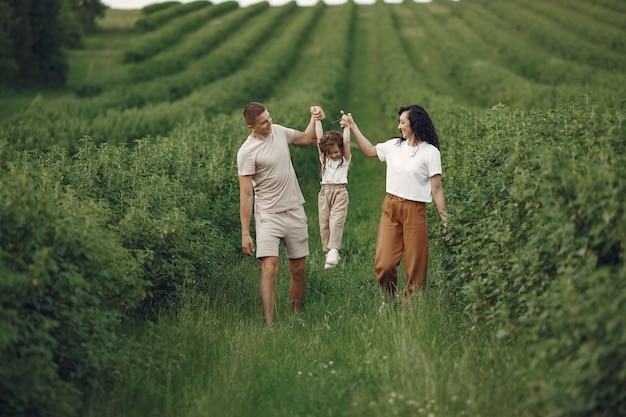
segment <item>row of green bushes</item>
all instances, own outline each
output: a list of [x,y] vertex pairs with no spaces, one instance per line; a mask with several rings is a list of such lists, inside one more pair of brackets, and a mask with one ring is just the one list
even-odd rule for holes
[[123,58],[125,62],[139,62],[147,59],[155,55],[162,50],[179,42],[184,37],[210,22],[212,20],[239,7],[237,2],[230,0],[214,6],[206,7],[169,22],[157,31],[153,31],[143,35],[132,38],[132,41],[126,46]]
[[[381,115],[395,115],[400,105],[417,102],[427,108],[432,109],[436,106],[446,106],[450,103],[447,97],[439,97],[431,88],[427,77],[414,69],[410,59],[400,39],[396,24],[392,17],[393,11],[384,5],[376,3],[367,13],[369,17],[366,21],[366,35],[372,47],[368,52],[371,56],[370,61],[372,66],[368,71],[372,80],[375,80],[375,96],[381,98],[378,104]],[[375,140],[380,140],[397,135],[397,127],[394,123],[390,123],[385,133]],[[388,62],[393,62],[393,65],[383,65]]]
[[465,120],[470,126],[464,134],[469,151],[456,141],[445,149],[444,160],[448,168],[445,183],[451,215],[447,261],[447,280],[437,283],[456,298],[471,320],[490,323],[500,336],[529,341],[531,353],[538,363],[551,363],[554,369],[549,380],[535,381],[540,400],[538,411],[545,415],[573,416],[594,415],[603,416],[622,415],[626,410],[626,394],[618,388],[626,383],[626,277],[624,240],[626,236],[626,167],[623,113],[598,110],[588,103],[541,113],[513,111],[503,106],[495,107],[479,118]]
[[294,11],[296,7],[291,5],[273,9],[257,17],[252,25],[246,25],[245,29],[232,34],[233,29],[257,12],[269,7],[265,2],[248,8],[241,9],[210,25],[207,35],[197,39],[192,39],[193,44],[212,49],[196,59],[189,55],[195,51],[185,47],[187,43],[174,50],[167,50],[154,59],[129,67],[129,79],[119,80],[116,86],[89,100],[71,103],[72,109],[65,109],[65,114],[75,114],[79,112],[92,118],[101,113],[104,109],[115,108],[119,110],[132,107],[142,107],[146,105],[176,100],[189,94],[193,91],[229,74],[239,66],[243,65],[248,56],[261,41],[275,26],[275,20],[285,16]]
[[260,2],[245,8],[239,8],[215,20],[188,35],[173,48],[160,51],[151,59],[129,66],[127,78],[117,81],[124,84],[150,80],[157,77],[174,74],[184,69],[195,60],[201,58],[222,43],[234,32],[253,17],[258,17],[270,5],[266,2]]
[[179,1],[165,1],[163,2],[155,3],[144,6],[141,10],[142,14],[147,15],[160,11],[173,6],[177,6],[181,4],[181,2]]
[[0,351],[2,360],[0,378],[0,415],[68,416],[76,414],[93,382],[114,384],[119,375],[119,326],[125,315],[139,308],[145,312],[174,301],[187,289],[196,289],[209,292],[225,278],[222,273],[239,251],[239,235],[231,232],[238,227],[238,199],[236,176],[233,166],[236,150],[246,131],[240,117],[223,116],[210,121],[200,119],[179,128],[168,138],[139,141],[131,150],[124,146],[96,145],[88,138],[84,139],[77,153],[72,156],[62,149],[25,154],[0,175],[0,266],[2,273]]
[[258,17],[270,4],[266,2],[260,2],[245,8],[237,8],[206,23],[196,30],[185,33],[183,37],[175,37],[171,39],[150,57],[140,62],[127,63],[124,67],[124,71],[103,81],[96,80],[84,83],[75,88],[76,96],[81,97],[90,97],[106,91],[110,94],[119,89],[134,86],[141,82],[149,81],[155,78],[180,73],[197,60],[203,58],[224,41],[253,16]]
[[159,10],[147,9],[148,13],[143,12],[143,16],[136,21],[135,27],[138,32],[146,32],[156,30],[162,25],[166,24],[173,19],[189,14],[191,14],[205,7],[212,5],[211,1],[201,0],[198,0],[187,3],[172,4],[159,8]]
[[[45,148],[54,144],[73,150],[75,146],[73,139],[87,134],[99,143],[105,141],[112,144],[129,143],[138,138],[150,135],[167,134],[177,123],[198,116],[229,112],[241,106],[242,102],[251,97],[264,97],[269,94],[274,83],[287,73],[298,52],[299,43],[325,6],[321,5],[311,8],[305,8],[292,19],[282,19],[278,27],[273,19],[284,16],[293,6],[274,8],[235,35],[236,43],[227,43],[220,46],[207,64],[212,66],[213,72],[205,67],[205,75],[212,77],[225,75],[237,65],[243,69],[219,80],[205,85],[194,83],[193,79],[177,78],[177,83],[168,85],[164,79],[161,86],[158,80],[150,84],[158,91],[165,85],[169,96],[179,90],[184,98],[171,102],[157,102],[140,107],[102,110],[94,117],[93,113],[98,107],[91,108],[80,101],[54,107],[33,104],[28,110],[15,116],[7,123],[3,133],[17,149]],[[267,30],[272,27],[281,37],[272,43],[262,43],[251,56],[246,56],[250,51],[252,39],[262,42]],[[148,90],[147,96],[141,96],[142,103],[150,97],[154,90]],[[188,92],[194,91],[184,97],[183,91]]]
[[[404,4],[392,9],[399,25],[406,28],[414,21],[428,35],[423,42],[416,42],[413,34],[409,31],[403,36],[412,60],[420,71],[433,74],[431,79],[443,78],[448,89],[452,83],[457,88],[451,94],[462,96],[466,101],[486,107],[501,103],[517,108],[535,108],[548,109],[578,100],[581,95],[595,92],[602,105],[619,106],[621,99],[620,90],[614,88],[621,78],[618,72],[601,71],[575,61],[562,61],[562,65],[543,49],[527,42],[520,44],[514,40],[511,44],[506,43],[513,32],[509,27],[505,30],[488,10],[478,10],[475,5],[450,5],[450,12],[462,19],[453,19],[446,15],[415,4]],[[559,68],[569,74],[556,79],[555,71]],[[497,52],[492,48],[500,46]],[[433,70],[433,61],[437,62]]]
[[547,18],[566,30],[576,33],[581,37],[592,42],[595,46],[599,48],[612,50],[618,53],[622,54],[626,53],[626,41],[623,36],[622,30],[620,26],[614,26],[605,24],[601,24],[604,20],[598,22],[597,18],[591,17],[587,13],[574,10],[570,8],[544,2],[521,2],[523,6],[533,11],[539,15]]
[[481,45],[482,39],[471,32],[462,21],[441,16],[434,11],[420,9],[402,4],[403,8],[394,9],[394,18],[404,26],[411,21],[416,22],[428,35],[428,42],[416,43],[407,38],[405,42],[406,48],[420,69],[428,73],[431,59],[441,60],[441,64],[434,67],[441,68],[436,76],[445,79],[447,84],[454,84],[459,94],[469,102],[485,107],[501,102],[522,107],[528,106],[546,108],[556,105],[554,98],[558,95],[553,92],[556,87],[537,84],[518,75],[511,69],[498,64],[498,62],[488,58],[482,50],[474,45]]
[[[583,63],[562,59],[558,59],[549,51],[529,43],[517,33],[511,31],[509,26],[502,23],[501,19],[488,11],[487,5],[470,4],[466,7],[453,9],[456,14],[473,30],[478,38],[482,40],[485,52],[507,67],[512,69],[521,76],[531,81],[549,85],[564,84],[573,84],[595,89],[599,88],[610,89],[615,85],[619,83],[622,76],[621,71],[609,71],[605,69],[600,69]],[[602,26],[596,22],[592,27]]]
[[[58,103],[55,109],[34,102],[30,108],[7,122],[3,135],[22,149],[45,148],[53,144],[68,146],[82,135],[92,136],[96,141],[123,142],[150,134],[165,133],[155,127],[169,127],[155,120],[159,111],[149,108],[137,110],[149,104],[161,103],[163,107],[246,65],[250,65],[249,55],[262,40],[280,36],[281,25],[274,22],[286,22],[288,13],[303,14],[307,10],[292,3],[278,8],[263,3],[229,12],[223,19],[213,19],[201,36],[189,35],[188,41],[180,43],[179,47],[166,49],[152,59],[128,67],[128,78],[118,80],[117,87],[85,86],[87,95],[107,89],[95,97],[79,101]],[[583,94],[593,93],[602,103],[617,106],[621,99],[619,87],[621,74],[592,69],[569,61],[556,62],[543,50],[533,51],[507,37],[500,25],[497,32],[488,32],[486,26],[475,22],[487,20],[490,26],[497,26],[492,13],[483,11],[470,13],[460,11],[478,9],[474,4],[438,6],[446,8],[448,14],[457,9],[467,24],[451,19],[424,5],[408,4],[388,5],[389,10],[382,8],[383,16],[391,11],[396,24],[407,29],[400,31],[389,27],[389,42],[401,37],[410,55],[403,58],[412,61],[421,76],[408,83],[422,97],[431,96],[430,90],[446,95],[451,92],[471,103],[488,106],[501,102],[513,107],[550,108],[562,103],[575,101]],[[500,51],[507,50],[504,66],[499,65],[486,46],[476,47],[481,38],[495,39]],[[109,118],[130,119],[113,132],[109,128],[101,129],[102,123],[110,127]],[[241,22],[258,12],[251,24],[232,31]],[[285,48],[282,55],[289,61],[296,53]],[[419,33],[407,30],[415,26],[419,22]],[[463,41],[461,34],[469,34],[470,41]],[[223,4],[206,8],[212,10],[227,6]],[[164,29],[153,33],[159,36],[168,31]],[[171,119],[187,113],[172,113]],[[562,75],[549,76],[544,74],[558,74],[567,67]],[[445,82],[446,90],[440,88]]]
[[[620,2],[612,0],[607,1],[603,6],[601,1],[593,1],[585,2],[581,1],[575,2],[571,2],[567,0],[554,0],[552,1],[570,9],[579,11],[582,14],[593,18],[596,20],[615,27],[618,28],[623,28],[623,18],[620,14],[619,11]],[[621,13],[626,12],[626,10],[622,6]]]
[[[286,126],[298,126],[303,124],[302,114],[293,109],[305,109],[314,104],[322,104],[328,117],[322,122],[325,130],[340,130],[339,124],[340,110],[346,106],[349,94],[350,70],[350,35],[354,25],[356,6],[351,2],[340,8],[323,7],[315,25],[315,30],[311,30],[301,43],[299,57],[294,63],[288,77],[279,84],[288,86],[277,91],[274,88],[265,103],[271,112],[282,115],[276,122]],[[318,159],[313,159],[313,163],[318,166]],[[297,153],[298,147],[291,151]],[[290,87],[297,84],[297,88]],[[311,172],[317,172],[316,168]],[[310,156],[309,151],[305,152]]]
[[[547,49],[561,58],[581,62],[600,69],[608,69],[619,72],[626,64],[626,58],[623,53],[615,48],[599,47],[592,40],[584,38],[577,34],[553,24],[552,20],[539,15],[526,7],[507,2],[494,4],[490,3],[489,9],[498,16],[502,21],[506,22],[530,43]],[[598,28],[603,26],[599,23]]]

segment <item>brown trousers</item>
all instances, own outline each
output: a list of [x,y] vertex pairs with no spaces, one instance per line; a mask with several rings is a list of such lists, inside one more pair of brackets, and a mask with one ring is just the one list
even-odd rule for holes
[[387,193],[382,206],[382,213],[378,230],[374,268],[375,275],[382,290],[387,293],[395,294],[398,280],[397,269],[404,255],[406,275],[406,286],[403,293],[403,298],[410,298],[413,293],[425,288],[427,279],[428,255],[428,229],[425,203],[406,200]]

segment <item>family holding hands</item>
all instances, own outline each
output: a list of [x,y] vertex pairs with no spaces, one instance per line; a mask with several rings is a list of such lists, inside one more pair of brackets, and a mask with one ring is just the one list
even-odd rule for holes
[[[245,108],[243,114],[250,133],[236,155],[240,188],[240,213],[243,253],[261,260],[260,297],[265,324],[272,325],[275,311],[275,294],[280,243],[285,248],[291,275],[290,288],[290,313],[295,314],[301,311],[306,285],[306,258],[309,254],[307,217],[304,208],[304,201],[290,156],[289,145],[304,146],[317,146],[320,160],[321,187],[318,196],[319,223],[322,248],[326,255],[324,269],[329,270],[338,264],[349,200],[346,186],[352,159],[350,139],[352,134],[360,151],[368,158],[377,157],[386,164],[386,195],[382,204],[382,212],[377,234],[374,273],[383,295],[383,303],[400,297],[397,291],[397,268],[404,256],[406,275],[406,285],[400,296],[407,301],[426,287],[428,260],[428,232],[426,212],[426,203],[434,201],[444,226],[447,226],[446,203],[441,179],[442,171],[438,136],[429,114],[419,105],[402,106],[398,111],[399,136],[374,145],[363,135],[351,114],[342,113],[340,124],[343,132],[331,131],[323,132],[321,121],[326,117],[320,106],[311,106],[309,124],[303,132],[274,123],[267,109],[261,103],[251,102]],[[251,221],[254,214],[256,247],[250,232]]]

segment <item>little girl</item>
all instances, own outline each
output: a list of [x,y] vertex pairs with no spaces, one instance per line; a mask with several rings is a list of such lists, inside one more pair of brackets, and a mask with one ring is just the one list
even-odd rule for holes
[[[327,252],[324,269],[328,270],[334,268],[338,263],[340,259],[338,251],[341,245],[344,226],[347,214],[349,199],[346,187],[348,171],[351,159],[350,142],[350,128],[346,122],[343,131],[343,135],[335,131],[329,131],[324,135],[321,122],[317,119],[315,128],[318,141],[318,148],[321,165],[321,187],[318,197],[319,225],[323,251]],[[342,119],[348,117],[342,113]]]

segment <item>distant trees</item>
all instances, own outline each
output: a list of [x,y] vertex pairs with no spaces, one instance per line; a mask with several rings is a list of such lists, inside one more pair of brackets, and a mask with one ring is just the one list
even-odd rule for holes
[[74,48],[80,46],[84,34],[94,30],[96,26],[96,17],[103,16],[106,6],[99,0],[0,0],[0,84],[5,87],[22,88],[36,85],[53,86],[61,86],[65,84],[68,70],[67,58],[63,49],[69,47]]

